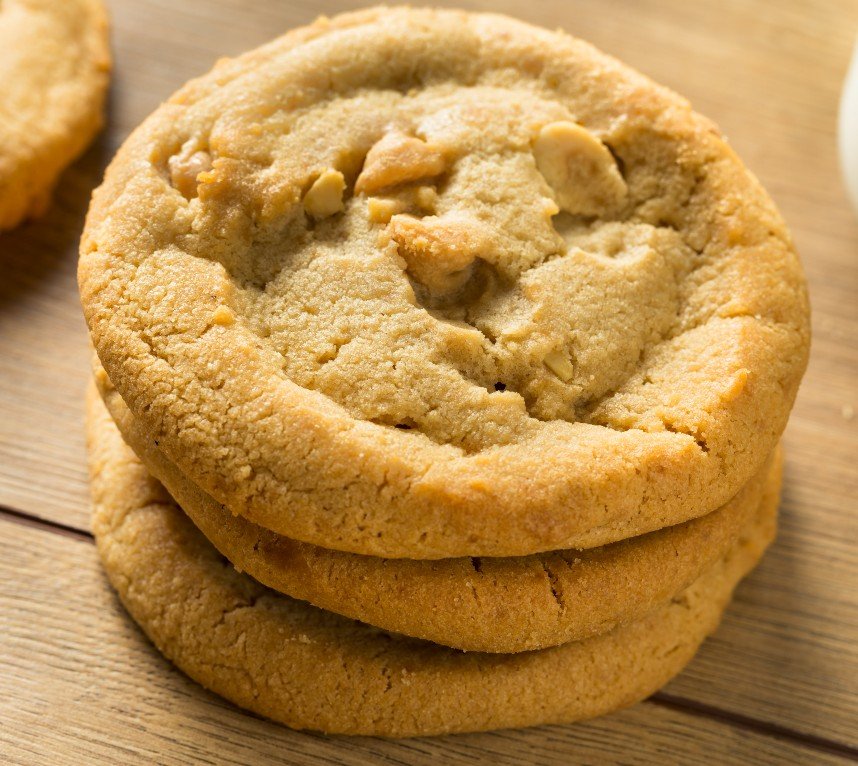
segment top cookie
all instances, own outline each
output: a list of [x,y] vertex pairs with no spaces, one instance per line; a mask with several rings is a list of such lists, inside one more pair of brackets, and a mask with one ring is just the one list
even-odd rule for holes
[[101,0],[1,0],[0,5],[0,177],[0,230],[12,228],[25,218],[43,213],[60,172],[85,149],[103,123],[102,111],[109,78],[110,61],[107,18]]
[[699,516],[726,502],[761,466],[782,431],[806,362],[809,326],[804,279],[784,226],[771,202],[715,129],[680,98],[580,41],[489,14],[381,8],[316,22],[192,81],[146,121],[118,153],[94,199],[82,244],[79,277],[84,310],[99,357],[134,414],[186,476],[232,510],[275,532],[327,547],[389,557],[431,558],[466,555],[522,555],[557,548],[592,547]]

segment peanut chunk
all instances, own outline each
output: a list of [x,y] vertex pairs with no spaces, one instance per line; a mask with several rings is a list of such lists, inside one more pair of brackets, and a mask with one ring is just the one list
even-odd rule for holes
[[474,262],[480,255],[485,254],[490,244],[490,234],[482,223],[468,216],[451,214],[443,217],[428,217],[419,219],[406,215],[395,215],[389,224],[388,233],[397,245],[400,256],[406,261],[408,270],[412,276],[434,293],[441,295],[451,293],[461,288],[471,275]]
[[363,168],[355,184],[355,193],[371,193],[381,189],[436,176],[444,172],[446,165],[442,154],[434,147],[418,138],[410,137],[399,131],[394,131],[387,134],[371,148],[366,157]]
[[544,358],[542,363],[563,382],[568,382],[574,377],[574,366],[568,357],[559,350],[550,351]]
[[305,195],[303,201],[304,207],[307,213],[317,219],[330,216],[343,210],[343,194],[346,185],[344,175],[337,170],[327,169],[317,178]]
[[392,196],[369,197],[367,204],[367,212],[369,220],[374,223],[388,223],[393,215],[400,213],[418,211],[424,214],[434,214],[438,200],[437,192],[430,186],[419,186],[398,190],[396,194]]
[[199,143],[195,137],[185,142],[178,154],[169,157],[168,164],[172,185],[188,200],[197,197],[198,175],[210,171],[212,167],[212,158],[208,152],[199,148]]
[[614,210],[623,204],[627,196],[627,187],[612,155],[606,146],[582,126],[566,121],[544,125],[533,144],[533,151],[538,169],[554,192],[560,208],[572,214],[593,216]]
[[404,212],[407,206],[403,200],[388,198],[381,198],[373,197],[368,200],[367,207],[367,211],[369,220],[374,223],[388,223],[395,214]]

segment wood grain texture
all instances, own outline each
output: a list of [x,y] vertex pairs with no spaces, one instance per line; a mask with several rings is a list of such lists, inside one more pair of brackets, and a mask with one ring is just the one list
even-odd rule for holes
[[779,764],[809,762],[824,764],[846,763],[840,756],[649,702],[612,717],[578,725],[428,739],[390,741],[366,738],[334,738],[292,731],[244,713],[202,689],[168,665],[124,614],[100,571],[94,546],[89,540],[75,540],[0,520],[0,541],[9,554],[0,561],[0,612],[8,618],[0,639],[6,669],[0,681],[0,759],[5,764],[158,763],[163,764],[278,763],[359,765],[377,762],[392,764],[464,764],[490,758],[497,766],[524,764],[597,764],[614,761],[620,753],[636,764],[665,764],[681,759],[684,764],[739,763]]
[[[265,758],[302,763],[422,762],[442,756],[453,763],[480,758],[503,762],[619,761],[640,749],[650,761],[821,762],[825,749],[808,754],[785,736],[858,749],[858,468],[858,399],[858,222],[847,206],[836,163],[835,120],[839,87],[858,25],[858,4],[852,0],[790,0],[786,2],[613,0],[462,2],[435,4],[495,10],[582,36],[687,96],[696,108],[719,123],[736,149],[771,192],[789,223],[810,280],[814,330],[811,363],[786,435],[787,465],[780,537],[759,570],[742,586],[721,630],[658,700],[594,724],[409,743],[347,741],[295,734],[247,716],[201,692],[154,656],[117,609],[94,565],[89,543],[11,524],[3,525],[0,667],[1,762],[44,763],[163,760],[167,752],[174,762],[265,762]],[[82,420],[88,349],[75,286],[76,247],[90,193],[113,152],[132,128],[187,78],[205,72],[218,56],[238,53],[314,16],[362,6],[362,2],[290,0],[112,0],[116,70],[108,128],[87,155],[66,173],[47,217],[0,238],[0,506],[82,530],[89,528]],[[42,557],[13,562],[32,548]]]

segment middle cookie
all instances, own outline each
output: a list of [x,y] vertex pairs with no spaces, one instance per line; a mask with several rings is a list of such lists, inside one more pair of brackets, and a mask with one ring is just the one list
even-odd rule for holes
[[582,551],[568,550],[520,557],[425,560],[387,559],[335,551],[281,536],[233,514],[194,484],[171,462],[138,424],[102,368],[95,371],[96,384],[123,437],[214,546],[237,567],[269,587],[316,606],[388,630],[464,650],[509,653],[545,648],[605,633],[616,626],[637,620],[681,592],[734,545],[744,527],[757,511],[766,485],[779,483],[781,460],[779,448],[732,500],[714,512],[688,522],[601,547]]

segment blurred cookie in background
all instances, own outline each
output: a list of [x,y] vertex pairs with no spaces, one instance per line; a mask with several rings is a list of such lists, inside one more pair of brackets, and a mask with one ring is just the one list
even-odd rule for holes
[[0,231],[13,228],[28,218],[37,217],[47,208],[60,173],[85,150],[103,125],[103,111],[111,67],[107,13],[101,0],[1,0],[0,5],[0,178]]

